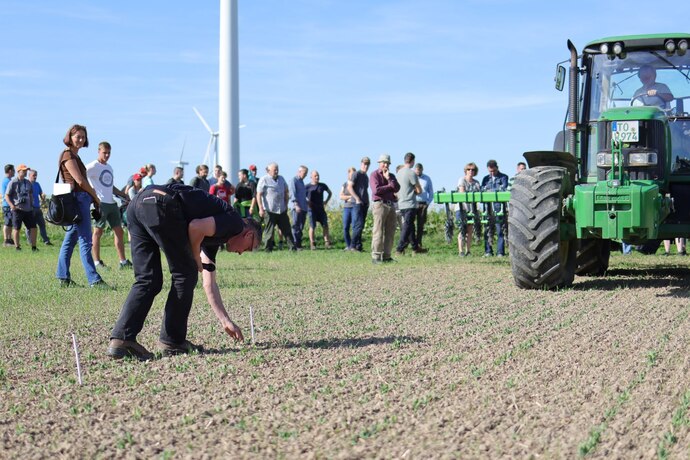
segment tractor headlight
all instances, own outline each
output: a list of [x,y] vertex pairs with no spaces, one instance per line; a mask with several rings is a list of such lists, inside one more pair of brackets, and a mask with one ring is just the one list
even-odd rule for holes
[[607,43],[602,43],[600,46],[600,53],[603,54],[608,54],[609,50],[609,47]]
[[623,44],[620,42],[616,42],[613,46],[613,53],[616,55],[620,55],[623,51]]
[[613,157],[611,153],[601,152],[597,154],[597,167],[608,167],[612,166],[613,161],[612,160]]
[[651,166],[657,165],[657,152],[630,152],[628,155],[628,166],[634,167]]

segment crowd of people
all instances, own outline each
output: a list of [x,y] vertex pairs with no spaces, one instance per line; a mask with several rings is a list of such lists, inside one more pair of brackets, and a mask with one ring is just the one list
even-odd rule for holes
[[[170,178],[162,185],[155,184],[156,166],[148,163],[129,177],[122,188],[115,187],[114,170],[108,163],[112,154],[111,145],[105,141],[99,143],[96,159],[85,164],[79,151],[89,145],[86,126],[72,125],[63,139],[65,147],[60,155],[58,176],[72,191],[80,220],[66,229],[58,257],[56,276],[62,286],[74,286],[70,268],[73,251],[78,247],[83,268],[90,287],[109,288],[99,272],[108,267],[101,257],[101,240],[107,226],[112,230],[120,269],[133,269],[135,280],[111,335],[107,354],[114,358],[129,356],[147,360],[154,355],[135,340],[155,297],[162,289],[163,279],[160,255],[163,250],[173,277],[158,345],[163,354],[187,353],[201,348],[186,340],[187,322],[194,289],[200,271],[208,301],[225,331],[234,339],[242,339],[242,332],[228,317],[216,283],[215,262],[219,250],[241,253],[261,247],[271,253],[284,241],[290,251],[303,251],[304,227],[308,223],[309,249],[317,250],[317,228],[321,227],[324,249],[331,249],[333,245],[326,209],[334,194],[328,185],[320,181],[319,172],[300,164],[294,176],[286,180],[275,162],[268,164],[260,177],[255,164],[240,170],[234,186],[221,166],[215,166],[210,179],[208,165],[197,165],[193,179],[185,186],[183,166],[174,167]],[[422,255],[428,251],[422,244],[428,209],[433,201],[433,183],[413,154],[408,152],[393,174],[390,155],[381,155],[373,172],[369,173],[370,157],[361,158],[359,168],[349,167],[336,195],[342,204],[344,251],[364,252],[363,233],[370,207],[372,216],[371,259],[374,264],[390,263],[407,251]],[[4,245],[21,251],[20,232],[23,224],[32,251],[38,251],[36,243],[39,232],[44,245],[51,245],[41,207],[47,198],[37,180],[38,172],[21,163],[16,169],[8,163],[3,181]],[[458,251],[461,257],[469,256],[473,239],[483,233],[484,256],[506,256],[507,203],[459,203],[456,208],[456,219],[459,226]],[[509,191],[515,178],[502,173],[494,159],[486,163],[488,174],[479,182],[476,178],[478,167],[472,162],[467,164],[457,186],[458,192]],[[131,262],[126,256],[124,227],[128,230]],[[678,253],[685,255],[685,240],[678,240]],[[527,167],[521,161],[516,167],[516,176]],[[665,249],[669,255],[670,245],[667,241]]]

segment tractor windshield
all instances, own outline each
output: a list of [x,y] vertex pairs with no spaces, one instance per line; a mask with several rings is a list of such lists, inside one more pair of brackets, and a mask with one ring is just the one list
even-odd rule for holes
[[[616,107],[626,107],[642,105],[657,106],[667,114],[672,140],[674,158],[686,159],[690,158],[690,53],[683,55],[667,55],[665,51],[630,51],[622,58],[601,54],[592,55],[592,61],[589,113],[589,123],[595,123],[603,111]],[[690,161],[684,171],[678,171],[677,165],[673,168],[675,172],[690,174]],[[656,94],[650,97],[648,89],[654,89]]]
[[[653,51],[628,52],[624,59],[616,58],[612,60],[607,55],[599,54],[593,56],[592,81],[589,121],[596,121],[601,113],[608,108],[641,105],[656,105],[668,112],[669,116],[687,116],[690,111],[690,54],[667,56],[665,52]],[[640,73],[641,69],[648,74],[655,75],[655,83],[648,87],[655,87],[660,94],[668,89],[673,97],[672,101],[666,101],[659,96],[650,97],[648,96],[640,97],[643,86]]]

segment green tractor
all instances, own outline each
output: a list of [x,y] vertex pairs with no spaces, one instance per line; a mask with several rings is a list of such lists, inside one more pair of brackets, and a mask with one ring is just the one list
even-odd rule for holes
[[[494,197],[498,201],[509,200],[508,223],[511,266],[516,286],[528,289],[547,289],[571,286],[575,275],[603,275],[608,267],[611,241],[616,240],[655,251],[661,240],[690,236],[690,56],[687,52],[690,34],[654,34],[603,38],[587,44],[579,60],[575,46],[569,41],[569,102],[564,130],[557,134],[553,151],[534,151],[523,154],[530,168],[516,176],[510,193]],[[463,202],[479,202],[485,199],[477,194],[438,193],[435,200],[440,203]],[[557,65],[556,88],[562,91],[566,78],[566,68]]]

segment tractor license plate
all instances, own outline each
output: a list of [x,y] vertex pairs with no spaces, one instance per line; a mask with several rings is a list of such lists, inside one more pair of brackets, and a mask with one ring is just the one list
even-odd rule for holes
[[639,121],[616,121],[612,122],[612,139],[621,142],[632,143],[639,142]]

